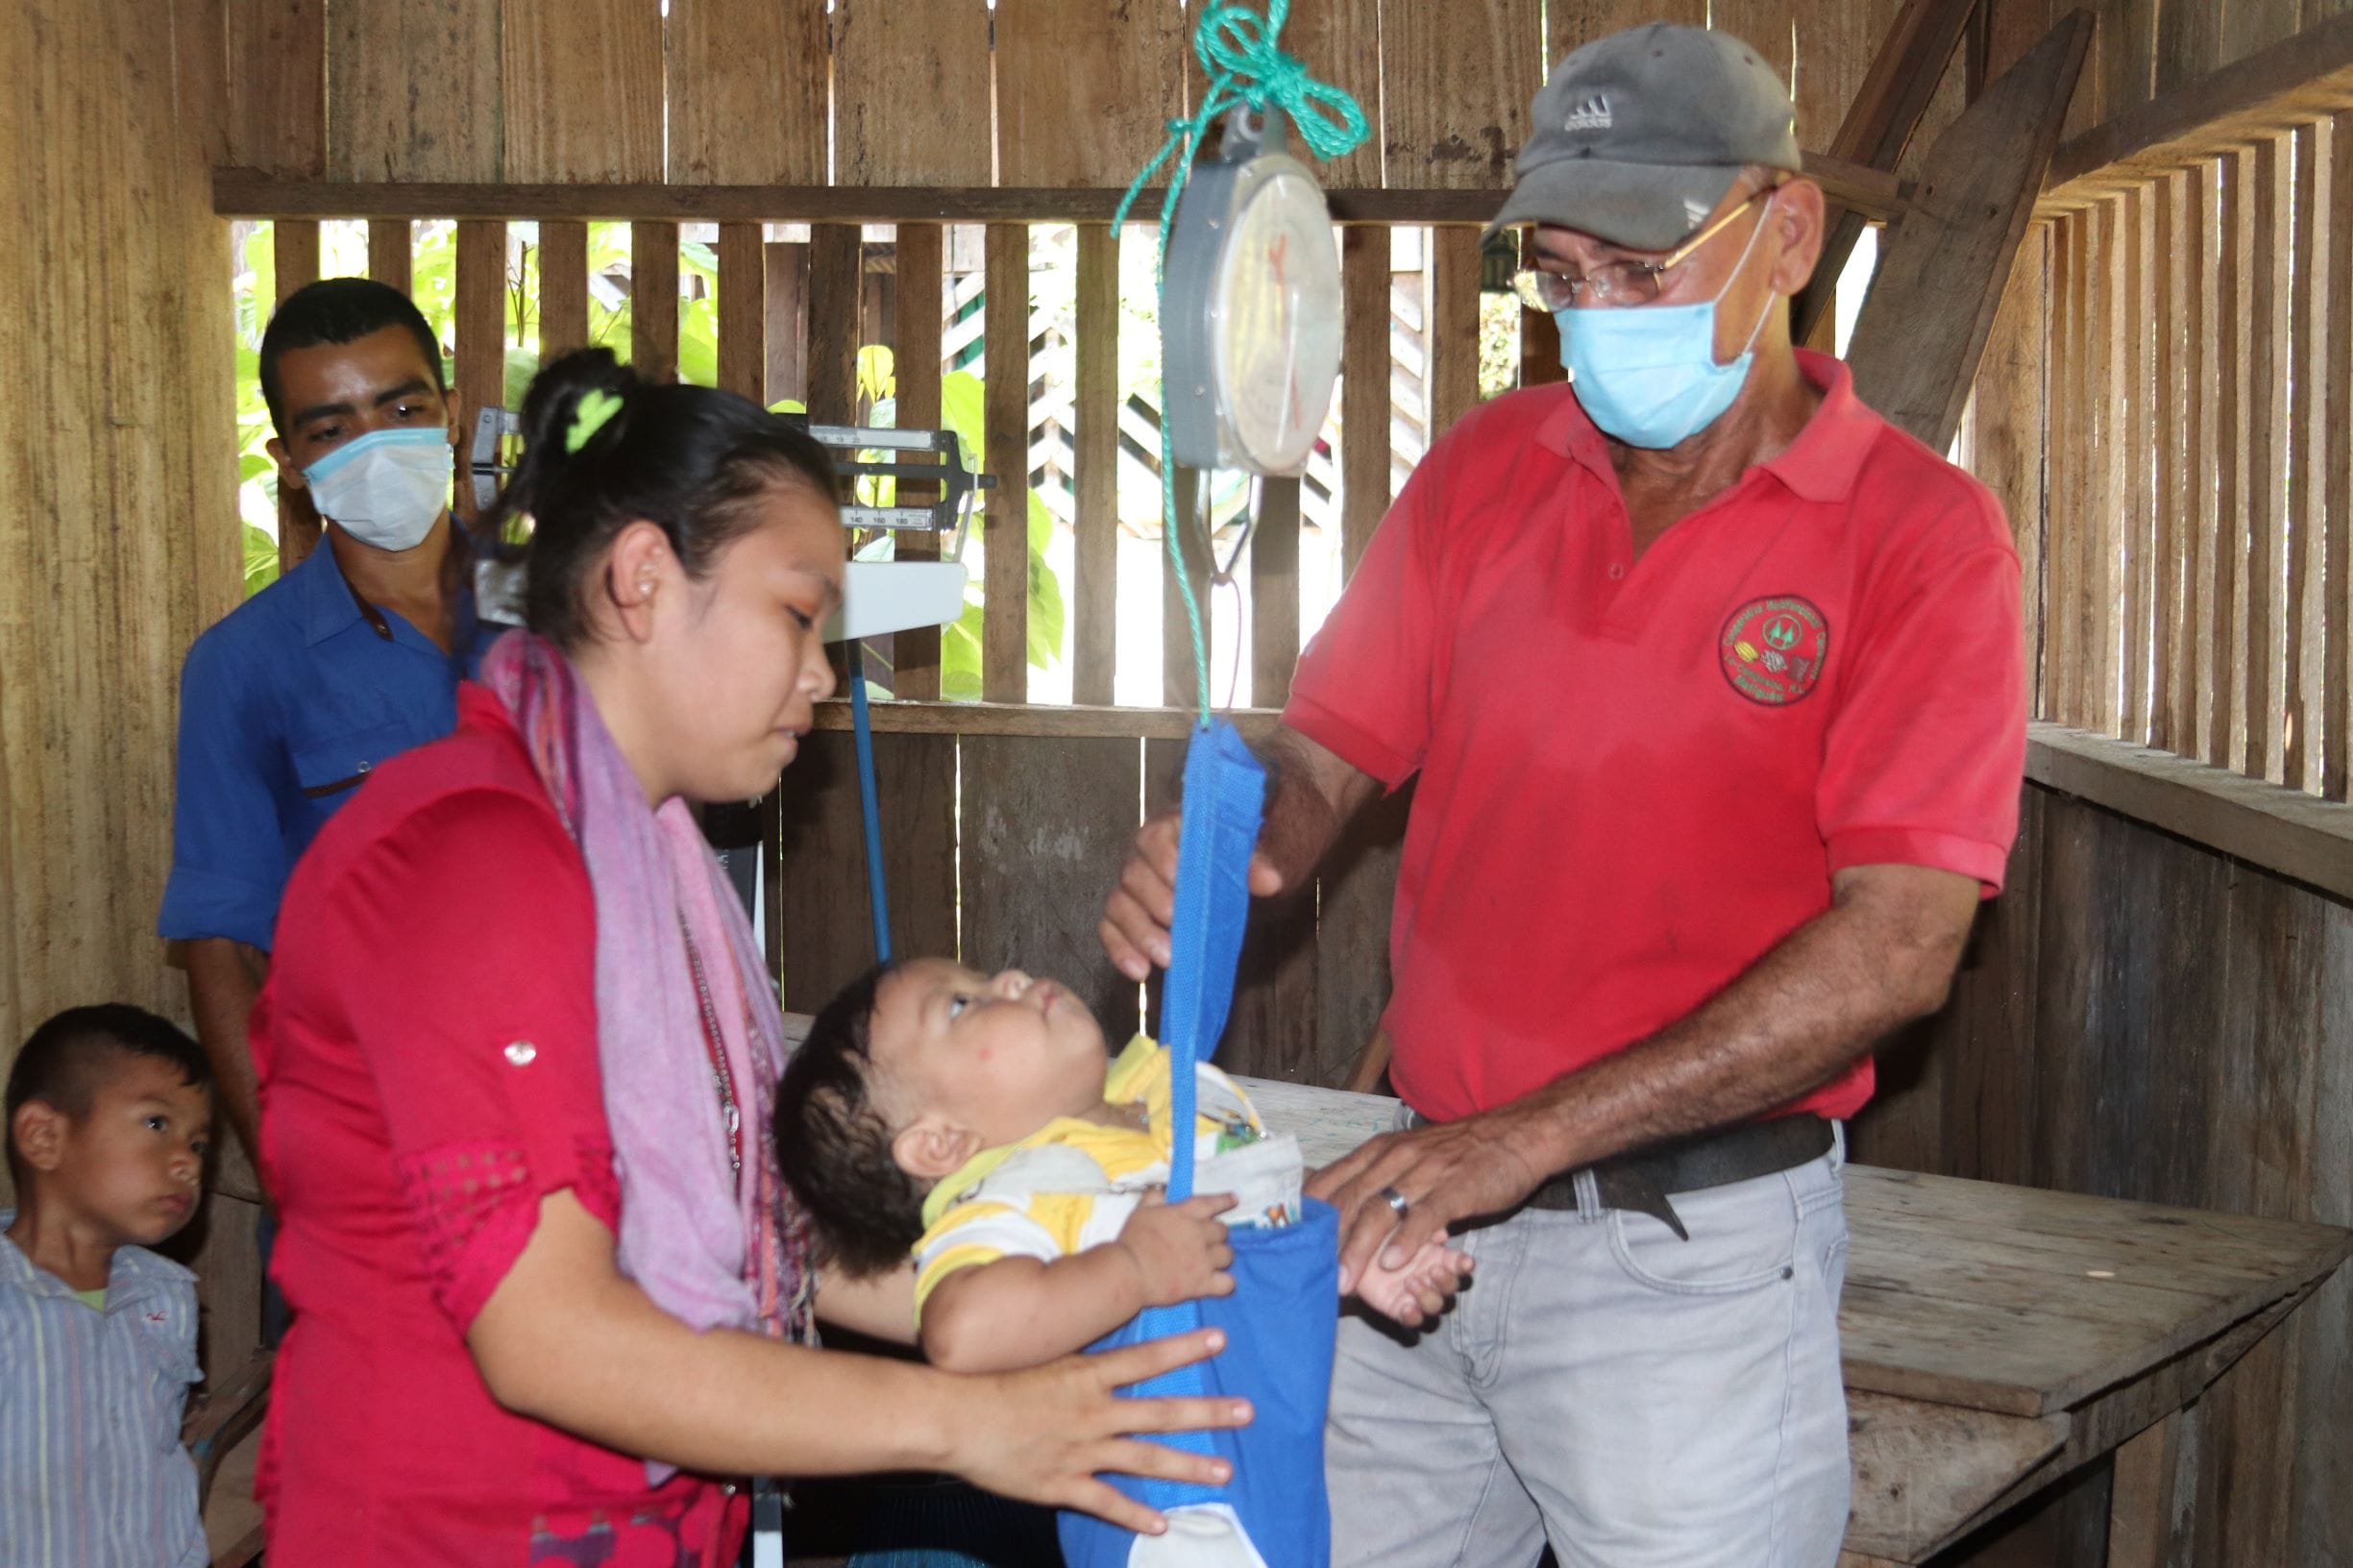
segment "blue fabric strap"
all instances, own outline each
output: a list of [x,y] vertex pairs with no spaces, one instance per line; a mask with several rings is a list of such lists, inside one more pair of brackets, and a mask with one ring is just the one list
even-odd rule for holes
[[875,962],[886,963],[893,957],[883,863],[877,790],[866,683],[858,668],[863,662],[863,645],[852,642],[849,649],[851,699],[857,771],[865,842]]
[[1266,772],[1229,723],[1215,719],[1194,733],[1188,747],[1169,966],[1164,985],[1160,1040],[1168,1052],[1172,1096],[1169,1200],[1182,1201],[1193,1191],[1195,1066],[1213,1056],[1229,1016],[1249,902],[1248,870],[1262,818]]

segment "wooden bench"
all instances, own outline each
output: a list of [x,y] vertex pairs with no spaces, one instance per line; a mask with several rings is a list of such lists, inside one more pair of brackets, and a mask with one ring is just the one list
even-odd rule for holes
[[[1851,1165],[1846,1176],[1851,1244],[1841,1319],[1855,1492],[1841,1568],[1921,1563],[2074,1470],[2115,1451],[2111,1568],[2152,1562],[2172,1526],[2175,1414],[2307,1298],[2353,1249],[2353,1232],[2323,1225],[2260,1219]],[[1311,1165],[1326,1163],[1390,1126],[1397,1101],[1382,1096],[1245,1078],[1265,1121],[1299,1137]]]

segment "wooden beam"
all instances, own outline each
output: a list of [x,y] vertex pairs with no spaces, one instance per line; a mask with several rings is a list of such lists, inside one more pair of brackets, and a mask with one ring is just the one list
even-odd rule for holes
[[2079,207],[2159,170],[2186,167],[2265,135],[2289,132],[2297,125],[2353,106],[2353,12],[2308,27],[2297,35],[2204,76],[2067,142],[2053,155],[2038,210],[2044,213]]
[[1955,120],[1928,153],[1918,196],[1882,256],[1875,283],[1856,324],[1850,353],[1856,391],[1866,403],[1941,453],[1950,446],[2007,279],[2094,30],[2088,12],[2071,14]]
[[2353,899],[2353,805],[2320,799],[2230,771],[2067,726],[2030,723],[2025,776],[2032,782],[2077,796],[2337,896]]
[[[1978,7],[1977,0],[1907,0],[1883,39],[1829,149],[1832,156],[1874,170],[1893,171],[1898,165],[1947,68],[1966,20]],[[1793,305],[1792,337],[1806,342],[1833,303],[1837,281],[1867,222],[1865,216],[1834,198],[1826,205],[1824,248],[1809,284]]]
[[[874,703],[870,707],[870,728],[877,734],[1008,735],[1051,738],[1186,739],[1197,723],[1189,707],[1165,706],[1155,708],[1076,704],[1031,705],[1023,703],[895,700]],[[1225,711],[1246,740],[1261,741],[1270,734],[1280,716],[1279,709],[1262,706]],[[817,705],[814,727],[819,730],[847,730],[852,726],[848,700],[837,698]]]
[[[221,217],[484,217],[515,220],[571,218],[687,221],[794,221],[886,224],[904,222],[1009,223],[1107,223],[1125,193],[1114,187],[965,187],[726,184],[693,185],[637,182],[580,183],[331,183],[314,179],[283,178],[252,168],[223,167],[213,171],[214,210]],[[1484,226],[1500,208],[1503,190],[1487,189],[1336,189],[1326,192],[1335,223],[1388,226],[1413,224]],[[1806,154],[1805,172],[1847,207],[1879,222],[1900,218],[1910,188],[1896,176],[1824,155]],[[1149,188],[1139,197],[1138,211],[1155,211],[1165,191]]]

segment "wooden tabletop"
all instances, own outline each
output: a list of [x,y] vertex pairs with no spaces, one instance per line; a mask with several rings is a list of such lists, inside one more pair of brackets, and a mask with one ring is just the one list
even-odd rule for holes
[[[1841,1324],[1849,1387],[2025,1418],[2063,1410],[2140,1375],[2320,1280],[2353,1250],[2353,1234],[2327,1226],[2222,1214],[1852,1165],[1846,1172],[1851,1242]],[[1268,1124],[1298,1135],[1311,1164],[1324,1164],[1392,1124],[1398,1102],[1390,1098],[1248,1078],[1243,1082]]]

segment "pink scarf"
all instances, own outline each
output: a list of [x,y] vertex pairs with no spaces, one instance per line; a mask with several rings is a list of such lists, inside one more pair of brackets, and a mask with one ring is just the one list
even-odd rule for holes
[[[779,1005],[747,919],[684,801],[674,797],[653,811],[579,677],[556,646],[531,632],[502,635],[483,659],[479,679],[507,708],[589,872],[596,908],[596,996],[603,1098],[622,1192],[617,1264],[663,1309],[699,1331],[726,1326],[801,1341],[809,1336],[811,1291],[807,1223],[778,1174],[770,1129],[775,1089],[785,1059]],[[740,1118],[742,1176],[733,1169],[702,1001],[683,930],[699,957]]]

